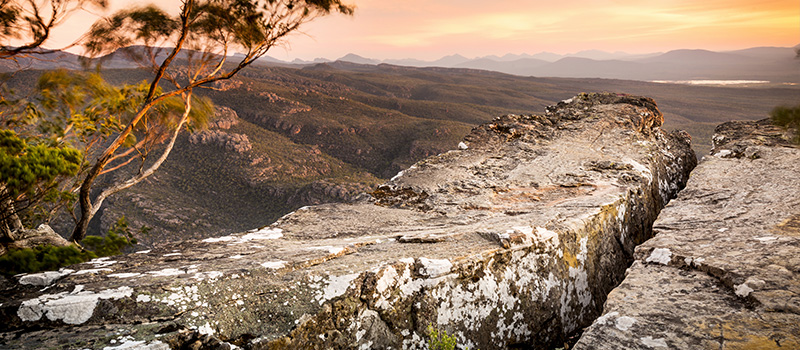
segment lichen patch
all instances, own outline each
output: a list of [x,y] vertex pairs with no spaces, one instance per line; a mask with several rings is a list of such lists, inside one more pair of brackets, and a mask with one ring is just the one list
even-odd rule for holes
[[750,293],[754,291],[754,289],[753,289],[745,283],[741,283],[743,284],[737,285],[735,287],[735,294],[740,297],[744,298],[750,295]]
[[646,260],[646,262],[653,262],[665,265],[667,265],[671,262],[672,252],[667,248],[655,248],[651,253]]
[[625,316],[621,316],[616,319],[615,326],[618,329],[622,331],[628,331],[633,325],[636,321],[636,319],[631,317]]
[[126,286],[115,289],[109,289],[98,292],[82,291],[82,288],[77,288],[71,293],[64,292],[56,294],[46,294],[34,299],[27,300],[23,302],[17,312],[18,317],[24,321],[39,321],[44,315],[51,321],[62,321],[68,324],[81,324],[87,321],[92,315],[99,299],[110,299],[117,300],[122,298],[131,296],[133,289]]
[[422,257],[418,259],[422,267],[420,270],[420,274],[426,275],[433,278],[441,276],[447,274],[451,271],[453,264],[449,260],[445,259],[430,259]]
[[25,285],[45,286],[49,285],[58,279],[62,277],[70,274],[74,272],[74,270],[67,269],[63,269],[58,271],[47,271],[40,273],[28,274],[24,275],[19,278],[19,283]]
[[229,244],[240,244],[256,240],[274,240],[283,237],[283,230],[279,228],[267,227],[251,231],[241,236],[233,235],[203,239],[202,242],[209,243],[216,243],[225,242]]
[[280,269],[284,267],[285,267],[287,262],[282,260],[277,260],[279,261],[268,261],[260,264],[262,267],[270,269]]
[[327,283],[324,287],[317,291],[316,298],[320,305],[327,301],[344,294],[350,286],[350,283],[358,277],[360,273],[355,273],[353,274],[349,274],[338,276],[329,276]]

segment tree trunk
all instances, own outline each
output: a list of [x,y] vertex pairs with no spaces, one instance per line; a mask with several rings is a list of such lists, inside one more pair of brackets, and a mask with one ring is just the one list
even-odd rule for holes
[[3,237],[11,241],[17,240],[15,235],[18,231],[23,229],[22,223],[15,209],[13,201],[8,193],[4,184],[0,184],[0,198],[3,198],[0,202],[0,213],[2,220],[0,223],[0,230]]

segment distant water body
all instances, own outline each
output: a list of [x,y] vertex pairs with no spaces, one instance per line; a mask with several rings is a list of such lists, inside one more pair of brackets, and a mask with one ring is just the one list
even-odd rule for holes
[[655,80],[650,82],[659,83],[679,84],[694,85],[731,85],[754,84],[767,84],[771,81],[751,80]]

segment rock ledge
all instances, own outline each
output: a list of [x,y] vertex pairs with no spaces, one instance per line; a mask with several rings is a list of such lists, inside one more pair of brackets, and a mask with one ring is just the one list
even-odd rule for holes
[[425,349],[428,324],[447,330],[469,348],[493,349],[560,345],[570,333],[589,324],[599,315],[608,292],[621,281],[637,245],[651,236],[651,225],[661,209],[683,186],[696,162],[686,134],[661,131],[662,116],[650,98],[614,94],[582,94],[548,109],[544,115],[504,116],[474,129],[458,149],[421,161],[390,181],[371,197],[351,204],[330,204],[303,208],[262,229],[199,241],[186,241],[156,250],[99,260],[65,269],[45,287],[18,283],[24,276],[0,293],[0,345],[16,348],[59,348],[66,342],[76,349],[135,343],[142,348],[225,348],[233,344],[250,349]]

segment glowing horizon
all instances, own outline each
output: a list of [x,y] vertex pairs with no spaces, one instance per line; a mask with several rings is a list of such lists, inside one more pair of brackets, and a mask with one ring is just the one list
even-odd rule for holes
[[[564,54],[587,50],[597,50],[635,54],[662,52],[678,49],[700,49],[724,51],[764,46],[792,47],[800,43],[800,2],[792,0],[756,1],[735,0],[731,1],[710,0],[702,2],[690,0],[566,0],[555,3],[534,1],[506,0],[491,2],[468,0],[445,0],[435,1],[411,0],[392,2],[377,0],[350,0],[356,4],[356,13],[352,18],[335,14],[314,21],[301,28],[304,34],[291,35],[286,46],[273,48],[267,55],[283,60],[324,58],[335,59],[350,53],[377,59],[401,59],[408,58],[431,60],[454,54],[472,57],[495,55],[548,52]],[[86,12],[75,15],[55,30],[47,46],[53,48],[66,46],[84,32],[97,17]],[[137,0],[112,0],[112,9],[149,2]],[[179,2],[170,0],[176,10]]]

